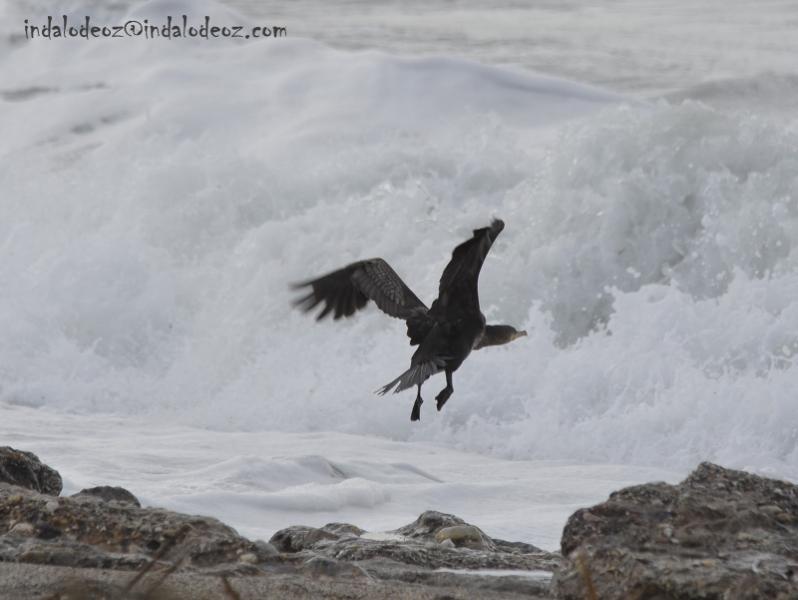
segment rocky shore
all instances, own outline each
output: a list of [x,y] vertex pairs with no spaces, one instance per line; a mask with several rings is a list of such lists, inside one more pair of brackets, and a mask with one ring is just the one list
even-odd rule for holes
[[347,523],[332,523],[320,528],[292,526],[275,533],[269,542],[247,540],[216,519],[142,507],[132,493],[121,488],[97,487],[62,498],[60,475],[29,452],[0,447],[0,599],[112,599],[381,598],[445,600],[482,598],[614,599],[798,599],[798,486],[704,463],[679,485],[652,483],[617,491],[603,504],[577,511],[564,527],[560,553],[549,553],[529,544],[491,538],[478,527],[448,514],[428,510],[411,523],[392,532],[374,534]]

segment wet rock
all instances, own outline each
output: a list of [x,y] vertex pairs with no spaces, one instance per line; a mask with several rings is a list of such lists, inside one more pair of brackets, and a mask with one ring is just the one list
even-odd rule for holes
[[562,552],[569,559],[565,568],[555,577],[554,590],[559,598],[581,600],[590,596],[589,587],[600,599],[643,598],[716,599],[798,598],[798,486],[703,462],[685,481],[677,485],[655,483],[631,487],[614,493],[602,504],[578,511],[568,520],[561,541]]
[[340,537],[332,533],[322,529],[303,526],[291,526],[275,533],[268,542],[280,552],[289,553],[293,553],[312,548],[320,542],[326,540],[334,540]]
[[108,502],[112,501],[130,504],[136,507],[140,507],[141,505],[138,499],[130,492],[124,488],[111,486],[99,486],[85,489],[84,489],[70,497],[78,499],[88,498],[96,498]]
[[303,563],[299,569],[302,574],[313,577],[363,577],[368,578],[367,572],[353,563],[341,561],[321,556],[313,556]]
[[395,533],[411,538],[417,539],[418,538],[431,540],[440,529],[461,525],[466,525],[465,521],[460,518],[450,514],[433,511],[425,511],[413,522],[405,526],[396,529]]
[[[306,557],[301,572],[331,576],[355,566],[375,580],[388,580],[442,587],[461,586],[467,597],[473,597],[474,589],[481,589],[485,595],[501,592],[539,597],[547,594],[549,576],[560,564],[560,556],[544,552],[531,545],[495,541],[478,528],[453,515],[428,510],[412,523],[384,535],[364,536],[362,530],[351,525],[336,523],[319,528],[292,527],[279,531],[270,540],[281,551]],[[508,576],[480,574],[486,570],[507,570]],[[539,574],[535,579],[523,574],[532,572]]]
[[545,552],[540,548],[529,543],[519,542],[511,542],[492,537],[492,540],[498,550],[505,552],[531,554]]
[[59,473],[41,462],[36,455],[30,452],[22,451],[7,447],[0,447],[0,482],[7,483],[46,494],[57,496],[62,491],[62,480]]
[[321,528],[324,532],[332,534],[337,537],[340,537],[348,535],[358,537],[365,533],[364,530],[354,525],[345,523],[330,523]]

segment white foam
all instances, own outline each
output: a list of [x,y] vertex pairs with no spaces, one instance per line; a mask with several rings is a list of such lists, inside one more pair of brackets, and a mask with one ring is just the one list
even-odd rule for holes
[[[604,500],[612,490],[650,480],[678,481],[684,473],[663,469],[550,461],[511,461],[453,450],[443,446],[421,442],[396,442],[375,437],[335,433],[223,432],[159,423],[135,417],[116,418],[105,415],[60,415],[49,410],[0,405],[4,443],[35,452],[46,463],[58,469],[64,478],[64,495],[97,485],[121,485],[136,494],[145,506],[159,506],[183,512],[215,516],[250,538],[267,540],[278,530],[291,525],[321,526],[331,522],[352,523],[369,531],[364,538],[383,541],[399,539],[388,532],[414,521],[426,509],[456,514],[497,538],[530,542],[546,549],[557,549],[564,520],[577,508]],[[428,473],[419,475],[406,464],[422,465]]]

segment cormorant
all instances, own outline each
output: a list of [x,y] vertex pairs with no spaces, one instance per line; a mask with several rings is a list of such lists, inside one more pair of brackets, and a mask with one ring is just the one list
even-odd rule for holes
[[447,385],[436,397],[438,411],[442,408],[453,392],[452,376],[473,349],[508,343],[527,334],[508,325],[488,325],[480,310],[478,294],[478,277],[486,255],[504,226],[503,220],[494,219],[490,226],[474,230],[472,237],[455,248],[440,280],[438,297],[429,309],[401,279],[385,260],[378,258],[359,261],[321,277],[294,285],[295,289],[310,288],[309,293],[295,301],[295,305],[307,312],[323,302],[317,321],[332,313],[335,320],[352,315],[372,300],[387,315],[405,320],[410,344],[419,346],[412,357],[410,368],[378,391],[382,395],[393,389],[395,393],[417,386],[418,392],[411,414],[411,421],[420,420],[421,386],[432,374],[445,371]]

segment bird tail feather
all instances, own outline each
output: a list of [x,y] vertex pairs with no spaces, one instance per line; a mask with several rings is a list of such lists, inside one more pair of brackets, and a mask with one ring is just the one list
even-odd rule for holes
[[377,394],[384,395],[393,389],[394,393],[398,393],[417,385],[422,384],[426,379],[442,370],[445,364],[443,359],[435,359],[422,363],[413,365],[406,371],[390,382],[377,390]]

